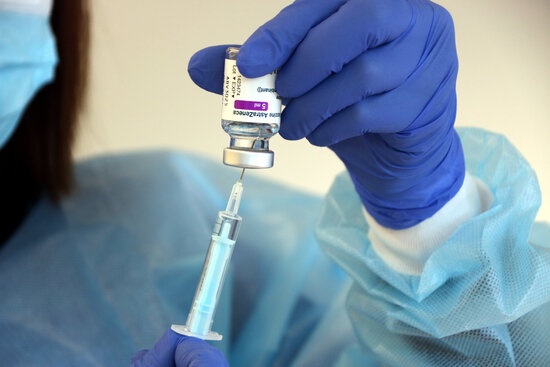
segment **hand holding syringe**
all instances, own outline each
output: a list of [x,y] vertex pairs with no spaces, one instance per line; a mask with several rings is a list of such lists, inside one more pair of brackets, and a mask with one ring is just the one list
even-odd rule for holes
[[240,178],[234,185],[225,211],[220,211],[214,228],[199,282],[187,320],[186,325],[172,325],[172,330],[180,334],[191,336],[206,340],[221,340],[223,336],[211,330],[214,315],[225,277],[239,230],[242,218],[237,214],[243,190],[242,179],[244,172],[244,168]]

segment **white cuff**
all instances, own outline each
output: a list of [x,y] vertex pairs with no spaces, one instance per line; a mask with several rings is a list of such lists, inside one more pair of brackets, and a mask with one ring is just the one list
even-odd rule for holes
[[489,209],[493,201],[493,196],[487,185],[472,175],[466,173],[463,185],[456,195],[431,217],[412,227],[401,230],[394,230],[382,226],[364,209],[365,217],[369,225],[368,237],[375,251],[385,262],[388,266],[398,272],[410,275],[420,275],[427,260],[434,251],[446,242],[459,226],[463,222]]

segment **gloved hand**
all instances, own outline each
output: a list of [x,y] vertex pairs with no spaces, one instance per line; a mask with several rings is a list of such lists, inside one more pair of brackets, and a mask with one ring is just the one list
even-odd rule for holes
[[[438,5],[425,0],[297,0],[251,35],[238,53],[237,66],[245,77],[258,77],[280,68],[275,87],[286,103],[281,122],[280,135],[291,140],[306,138],[316,146],[329,146],[345,164],[366,209],[382,225],[396,230],[410,227],[431,216],[457,193],[463,182],[465,170],[461,143],[453,127],[456,113],[456,97],[455,86],[458,67],[452,18],[447,11]],[[189,73],[194,82],[202,88],[217,93],[222,93],[224,51],[227,45],[200,50],[190,60]]]
[[169,329],[165,333],[157,342],[151,350],[142,350],[136,353],[131,361],[131,367],[229,367],[228,362],[220,351],[214,347],[199,339],[180,335]]

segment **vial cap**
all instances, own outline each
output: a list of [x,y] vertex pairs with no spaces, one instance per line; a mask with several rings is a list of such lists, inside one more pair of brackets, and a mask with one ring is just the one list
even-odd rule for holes
[[269,150],[261,151],[256,151],[248,149],[229,148],[225,148],[223,155],[223,163],[226,165],[242,168],[256,169],[271,168],[274,162],[274,152]]

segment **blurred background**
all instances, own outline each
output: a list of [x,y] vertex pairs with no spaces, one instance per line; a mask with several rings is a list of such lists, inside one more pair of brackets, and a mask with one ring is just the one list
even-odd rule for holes
[[[87,110],[83,119],[77,145],[77,158],[106,153],[148,149],[176,149],[203,154],[221,162],[223,149],[230,140],[220,127],[220,97],[202,90],[194,85],[187,74],[187,63],[194,52],[209,45],[244,42],[251,33],[292,1],[154,0],[90,0],[92,11],[91,79]],[[506,135],[524,155],[537,172],[543,194],[543,203],[537,219],[550,221],[550,21],[550,3],[546,0],[531,0],[523,2],[515,0],[447,0],[437,2],[448,9],[454,17],[460,65],[458,84],[458,106],[457,126],[477,126]],[[269,170],[257,171],[253,174],[322,195],[327,192],[335,175],[343,169],[343,164],[327,149],[311,146],[307,141],[289,142],[277,136],[271,139],[270,148],[275,151],[275,167]],[[240,172],[235,168],[236,179]]]

